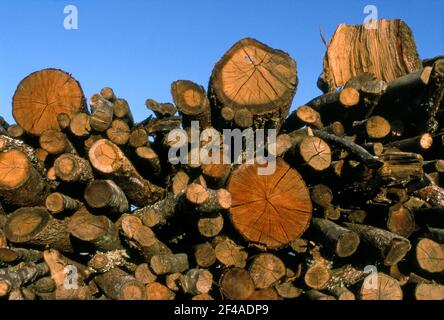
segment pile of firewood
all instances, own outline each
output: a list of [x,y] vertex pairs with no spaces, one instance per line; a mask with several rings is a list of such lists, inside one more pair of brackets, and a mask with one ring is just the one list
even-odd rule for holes
[[[214,67],[207,91],[202,86],[186,80],[175,81],[170,88],[174,104],[147,99],[146,106],[154,115],[136,124],[126,100],[116,96],[111,87],[104,88],[86,102],[80,84],[70,75],[57,69],[47,69],[31,74],[20,83],[14,95],[12,109],[16,125],[0,120],[0,297],[7,299],[281,299],[444,299],[444,189],[439,185],[444,172],[444,58],[420,60],[410,29],[400,20],[380,20],[375,31],[359,26],[339,26],[327,47],[322,74],[317,83],[323,94],[288,114],[298,83],[296,63],[288,54],[249,38],[237,42]],[[276,157],[272,174],[259,175],[260,163],[214,163],[194,162],[171,164],[169,150],[180,143],[169,135],[175,128],[190,132],[195,120],[201,129],[277,129],[276,142],[266,146]]]

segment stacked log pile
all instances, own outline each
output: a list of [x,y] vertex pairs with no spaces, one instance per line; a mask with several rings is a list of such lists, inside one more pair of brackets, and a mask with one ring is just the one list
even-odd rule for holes
[[[13,99],[13,115],[17,125],[0,120],[0,298],[13,300],[88,299],[158,300],[189,299],[197,300],[226,299],[244,300],[299,299],[323,300],[444,299],[444,190],[442,186],[444,167],[444,60],[440,58],[420,60],[409,28],[400,20],[382,20],[375,31],[359,26],[340,26],[329,44],[318,86],[324,93],[289,113],[298,83],[296,62],[286,53],[249,38],[238,41],[213,68],[208,88],[187,80],[174,81],[171,86],[173,104],[148,99],[145,106],[154,114],[139,122],[134,120],[129,103],[108,87],[93,95],[87,103],[80,85],[72,76],[60,70],[48,69],[33,73],[19,84]],[[232,149],[230,163],[208,163],[201,160],[186,163],[169,161],[171,146],[188,146],[188,142],[172,140],[169,133],[182,127],[190,135],[196,120],[201,130],[248,129],[274,129],[279,135],[267,145],[268,154],[275,157],[274,170],[260,175],[265,163],[239,163]],[[184,158],[193,158],[191,150]]]

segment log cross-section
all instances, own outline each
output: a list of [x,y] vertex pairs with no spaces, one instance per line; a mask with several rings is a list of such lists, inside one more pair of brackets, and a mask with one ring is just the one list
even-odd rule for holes
[[89,152],[89,158],[94,168],[101,173],[105,175],[110,175],[116,183],[125,193],[129,201],[135,205],[140,207],[152,204],[159,200],[163,192],[162,188],[147,181],[140,175],[119,147],[110,141],[105,139],[101,139],[94,143]]
[[210,81],[209,92],[215,116],[220,118],[221,108],[230,107],[235,113],[235,119],[244,117],[236,116],[237,112],[246,113],[242,110],[247,110],[252,114],[254,127],[266,127],[279,128],[288,112],[298,83],[295,61],[285,52],[271,48],[255,39],[245,38],[236,43],[215,66]]
[[27,132],[34,135],[40,135],[45,129],[59,129],[57,115],[62,112],[71,115],[86,110],[86,103],[82,89],[77,81],[69,74],[63,71],[54,69],[45,69],[31,74],[21,81],[17,88],[13,98],[13,115],[18,124]]
[[278,248],[286,245],[302,235],[308,227],[311,218],[312,208],[309,192],[299,173],[282,160],[277,160],[276,169],[272,175],[258,175],[258,165],[243,164],[232,175],[228,185],[228,189],[232,196],[232,206],[230,210],[230,217],[233,224],[243,237],[250,241],[264,245],[269,248]]

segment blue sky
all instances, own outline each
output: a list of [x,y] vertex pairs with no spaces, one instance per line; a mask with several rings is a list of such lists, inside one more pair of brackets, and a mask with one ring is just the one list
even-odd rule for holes
[[[149,115],[144,105],[145,98],[151,98],[163,102],[170,101],[170,83],[178,79],[188,79],[206,86],[214,64],[233,43],[244,37],[253,37],[271,46],[286,51],[298,62],[299,86],[292,108],[304,103],[320,93],[316,86],[316,80],[322,68],[322,59],[325,49],[319,35],[320,27],[328,40],[339,23],[361,24],[366,16],[363,12],[365,6],[371,4],[377,6],[379,18],[400,18],[405,20],[412,29],[422,58],[444,54],[444,6],[441,0],[417,1],[386,0],[382,1],[337,0],[333,1],[249,0],[181,0],[69,0],[0,0],[0,114],[10,122],[14,122],[11,115],[11,99],[20,80],[33,71],[49,67],[60,68],[71,73],[80,82],[87,97],[98,91],[104,86],[113,86],[117,95],[128,100],[138,122]],[[64,30],[64,6],[71,4],[78,8],[79,30]]]

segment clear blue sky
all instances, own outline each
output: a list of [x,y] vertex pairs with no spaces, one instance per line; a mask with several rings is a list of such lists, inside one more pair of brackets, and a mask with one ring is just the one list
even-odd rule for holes
[[[61,68],[73,74],[80,81],[87,98],[104,86],[113,86],[117,95],[128,100],[138,121],[150,115],[144,106],[145,99],[149,97],[163,102],[170,101],[170,83],[178,79],[188,79],[206,86],[213,66],[230,46],[243,37],[253,37],[271,46],[288,52],[297,62],[300,81],[293,108],[304,103],[320,93],[316,86],[316,80],[322,68],[322,59],[325,49],[319,35],[320,27],[328,40],[339,23],[357,24],[362,22],[366,15],[362,12],[366,5],[373,4],[378,8],[379,18],[403,18],[413,30],[421,58],[444,54],[444,6],[442,0],[416,1],[398,1],[392,0],[378,1],[336,0],[332,1],[226,0],[125,0],[0,0],[0,112],[8,121],[13,122],[11,114],[11,99],[20,80],[33,71],[48,67]],[[74,4],[78,7],[79,30],[65,30],[63,26],[65,5]]]

